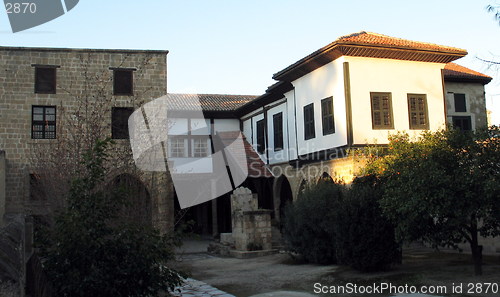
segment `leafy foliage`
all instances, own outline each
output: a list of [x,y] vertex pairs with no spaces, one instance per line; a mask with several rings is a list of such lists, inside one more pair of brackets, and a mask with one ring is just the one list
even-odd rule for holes
[[419,139],[412,139],[406,134],[397,134],[390,138],[389,149],[390,153],[384,157],[373,160],[370,165],[371,171],[379,175],[385,182],[385,191],[381,204],[384,212],[396,226],[398,238],[404,240],[423,240],[435,246],[448,246],[456,248],[458,243],[469,242],[471,247],[476,266],[476,274],[480,274],[481,247],[478,246],[478,234],[485,236],[496,236],[500,234],[500,209],[499,205],[500,189],[500,135],[498,127],[492,127],[488,130],[476,132],[464,132],[452,129],[435,132],[424,132]]
[[388,269],[392,264],[400,262],[401,258],[401,253],[400,244],[396,243],[394,226],[383,215],[379,203],[383,193],[381,182],[374,176],[366,176],[364,177],[355,179],[344,200],[338,213],[337,226],[337,255],[339,260],[342,264],[346,264],[358,270],[366,272],[384,270]]
[[106,172],[104,165],[107,160],[107,148],[110,140],[98,141],[93,149],[86,152],[83,156],[85,172],[71,184],[67,207],[56,216],[54,226],[48,232],[47,237],[40,241],[42,255],[45,259],[44,266],[48,274],[60,296],[157,296],[159,291],[170,289],[182,282],[179,274],[164,265],[174,257],[173,248],[179,243],[174,235],[163,236],[151,227],[119,220],[118,214],[124,202],[120,191],[107,190],[103,183]]
[[285,212],[283,234],[288,248],[292,251],[301,254],[306,261],[323,264],[336,263],[336,241],[335,228],[336,212],[342,198],[342,189],[340,185],[329,183],[319,183],[315,188],[306,188],[304,192],[294,203],[287,206]]
[[383,216],[378,203],[382,193],[377,179],[373,177],[367,178],[359,179],[350,188],[346,188],[342,185],[329,182],[321,182],[305,191],[294,203],[288,206],[285,213],[284,228],[284,237],[289,249],[294,252],[301,254],[307,261],[317,263],[326,264],[338,262],[362,271],[372,271],[388,269],[392,263],[400,261],[400,250],[395,238],[393,225]]

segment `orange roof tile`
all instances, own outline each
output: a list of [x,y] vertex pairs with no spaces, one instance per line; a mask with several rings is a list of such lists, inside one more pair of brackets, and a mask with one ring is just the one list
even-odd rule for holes
[[[243,143],[245,151],[245,156],[233,156],[236,157],[241,157],[237,159],[241,161],[246,159],[246,163],[249,177],[264,177],[268,178],[273,177],[273,175],[249,142],[247,140],[245,136],[241,133],[243,139]],[[228,146],[240,135],[240,131],[231,131],[229,132],[218,132],[218,134],[221,138],[222,142],[227,146]],[[232,152],[235,153],[243,153],[241,152]],[[242,163],[240,166],[244,166]]]
[[280,81],[286,81],[290,82],[334,60],[342,56],[354,56],[416,61],[439,63],[448,63],[464,56],[468,53],[466,50],[453,47],[439,45],[431,43],[414,41],[368,32],[363,31],[341,37],[324,47],[303,58],[279,72],[274,74],[273,78]]
[[455,63],[449,63],[445,65],[444,72],[444,76],[445,80],[450,81],[472,81],[472,82],[476,81],[485,84],[489,83],[492,79],[492,77],[462,66]]
[[357,44],[364,45],[376,45],[407,48],[427,50],[446,51],[454,51],[467,53],[466,50],[458,48],[440,45],[431,43],[415,41],[399,38],[389,36],[371,32],[361,31],[362,32],[355,33],[341,37],[336,40],[337,43]]

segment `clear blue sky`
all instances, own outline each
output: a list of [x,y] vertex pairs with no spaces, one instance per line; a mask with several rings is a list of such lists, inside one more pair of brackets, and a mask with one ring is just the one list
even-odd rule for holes
[[487,106],[494,111],[494,123],[500,124],[500,73],[495,69],[489,69],[475,57],[500,58],[500,27],[485,9],[487,4],[495,4],[497,0],[443,0],[397,1],[385,0],[371,1],[259,0],[244,1],[192,0],[173,1],[149,0],[136,1],[126,0],[80,0],[79,4],[64,16],[43,25],[18,33],[12,34],[5,11],[0,11],[0,46],[15,46],[94,48],[155,49],[168,50],[168,92],[194,93],[262,94],[272,82],[272,74],[343,35],[364,30],[407,39],[437,43],[467,49],[470,55],[456,62],[467,67],[486,73],[495,78],[487,87]]

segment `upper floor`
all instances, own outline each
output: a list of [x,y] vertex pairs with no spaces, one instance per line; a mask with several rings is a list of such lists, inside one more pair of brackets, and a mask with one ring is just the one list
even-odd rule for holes
[[266,93],[238,110],[242,124],[243,132],[260,154],[262,159],[269,164],[336,157],[342,156],[347,148],[372,144],[386,144],[390,134],[402,130],[415,137],[424,130],[438,130],[452,124],[463,129],[473,129],[486,125],[484,86],[492,78],[450,62],[468,54],[462,49],[401,39],[368,32],[361,32],[342,37],[273,75],[278,82],[267,89]]

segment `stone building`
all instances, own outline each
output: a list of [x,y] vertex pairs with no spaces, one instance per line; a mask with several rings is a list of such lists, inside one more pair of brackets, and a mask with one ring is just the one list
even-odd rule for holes
[[[382,145],[388,143],[388,134],[403,130],[415,136],[424,130],[438,130],[450,124],[465,130],[476,129],[486,125],[484,87],[492,78],[452,62],[468,54],[464,49],[402,39],[364,31],[342,37],[274,74],[275,83],[260,96],[197,94],[168,94],[172,103],[189,101],[196,97],[200,102],[208,130],[200,135],[206,138],[200,142],[190,135],[180,133],[175,141],[175,149],[168,147],[168,156],[179,164],[196,153],[208,157],[213,131],[241,131],[245,137],[245,148],[250,176],[242,185],[258,195],[259,207],[272,210],[273,225],[277,227],[285,205],[292,202],[306,186],[324,179],[350,181],[363,168],[363,162],[350,154],[351,149],[373,144]],[[20,212],[43,213],[49,200],[39,199],[28,190],[41,173],[29,167],[34,146],[54,142],[65,129],[63,122],[64,115],[77,113],[83,98],[97,103],[106,97],[108,104],[98,106],[104,112],[98,122],[103,125],[102,134],[118,139],[126,152],[128,148],[126,119],[132,111],[148,101],[166,94],[166,51],[77,50],[65,49],[0,48],[0,84],[4,87],[0,92],[0,149],[5,151],[6,174],[4,192],[0,173],[0,211],[5,204],[5,213]],[[179,219],[174,216],[180,211],[175,190],[168,173],[134,171],[130,158],[125,160],[110,181],[130,184],[142,203],[135,207],[164,231],[171,229]],[[182,213],[183,220],[195,220],[198,233],[217,236],[219,232],[231,232],[229,194],[190,208]],[[180,119],[178,123],[189,126],[193,123]]]
[[[126,153],[128,144],[127,119],[131,112],[145,102],[166,94],[166,58],[168,51],[30,48],[0,47],[0,149],[4,151],[3,158],[6,166],[1,175],[5,175],[5,180],[0,183],[1,215],[20,212],[42,216],[48,212],[55,194],[51,189],[45,189],[42,193],[34,191],[33,186],[40,183],[40,179],[56,180],[58,174],[67,175],[69,167],[49,172],[51,158],[45,158],[59,148],[63,158],[80,153],[84,146],[96,138],[112,137]],[[158,173],[144,173],[133,176],[124,171],[116,173],[115,182],[131,182],[137,191],[150,198],[149,209],[143,213],[163,230],[169,227],[164,214],[167,189],[172,187],[165,177]],[[122,165],[130,163],[125,158]],[[127,166],[115,166],[121,170]]]

